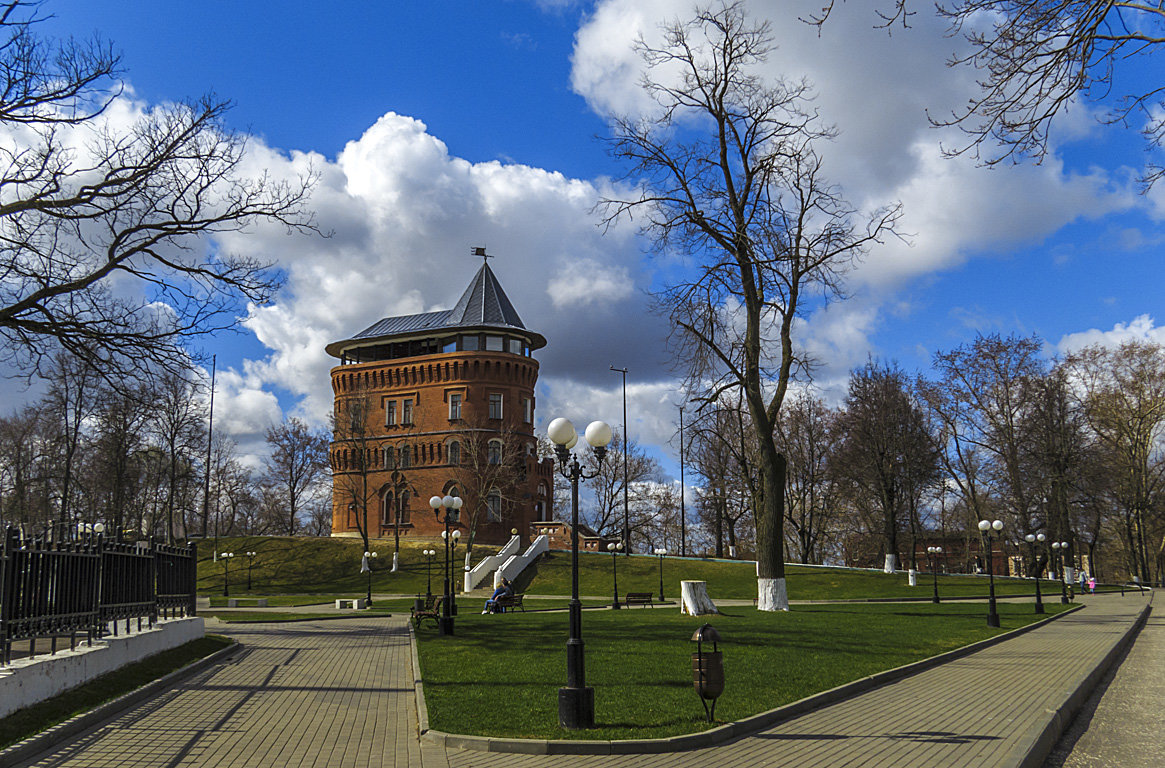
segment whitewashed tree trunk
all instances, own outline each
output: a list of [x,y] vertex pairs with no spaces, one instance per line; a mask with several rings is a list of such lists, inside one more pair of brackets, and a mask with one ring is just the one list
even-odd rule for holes
[[737,548],[733,545],[729,545],[729,557],[735,559],[737,556]]
[[715,605],[707,594],[706,582],[683,580],[681,584],[681,613],[695,616],[699,615],[720,613]]
[[917,571],[913,569],[908,569],[908,585],[911,587],[917,587]]
[[391,572],[396,573],[398,570],[398,553],[394,552],[393,555],[393,562]]
[[885,554],[884,568],[884,572],[892,574],[896,571],[897,560],[895,554]]
[[769,611],[789,611],[789,604],[787,594],[786,579],[782,578],[777,579],[771,578],[758,578],[758,599],[757,604],[758,610]]

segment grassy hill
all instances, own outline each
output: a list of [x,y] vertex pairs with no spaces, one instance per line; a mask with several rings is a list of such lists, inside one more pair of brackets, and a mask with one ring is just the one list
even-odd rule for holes
[[[236,552],[229,566],[232,597],[248,594],[361,594],[367,589],[368,575],[358,573],[364,547],[357,539],[274,537],[233,537],[219,539],[218,552]],[[789,597],[793,600],[810,600],[927,597],[931,592],[931,575],[920,572],[917,588],[908,587],[906,573],[886,574],[874,571],[789,565],[787,569]],[[664,557],[664,597],[676,599],[681,579],[706,580],[712,599],[752,599],[756,594],[755,565],[751,562],[718,561],[693,558]],[[393,541],[383,540],[372,543],[378,556],[373,563],[372,590],[378,593],[415,594],[425,592],[427,562],[421,551],[433,544],[401,541],[398,573],[391,573]],[[518,578],[518,591],[536,594],[569,596],[570,592],[570,553],[554,551],[541,558]],[[645,555],[617,556],[619,592],[637,591],[659,593],[659,558]],[[580,595],[604,596],[612,594],[612,555],[580,552]],[[223,561],[213,562],[214,542],[199,542],[198,589],[202,595],[222,595],[224,572]],[[944,575],[939,577],[940,596],[986,595],[988,585],[986,576]],[[1032,593],[1030,580],[996,578],[996,592],[1000,595]],[[431,566],[433,592],[440,592],[443,553],[439,545]],[[251,590],[246,590],[248,561],[240,552],[257,551],[251,570]],[[460,579],[465,547],[457,547],[455,578]],[[477,546],[474,561],[496,552],[496,548]],[[1057,582],[1043,581],[1045,595],[1059,595]]]

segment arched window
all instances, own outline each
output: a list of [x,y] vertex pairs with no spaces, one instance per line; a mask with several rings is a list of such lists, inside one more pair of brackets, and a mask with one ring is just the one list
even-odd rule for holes
[[382,463],[383,469],[388,470],[395,469],[395,452],[394,447],[390,445],[383,448]]
[[502,457],[502,442],[499,440],[490,440],[488,446],[488,463],[492,465],[497,465],[501,463]]
[[395,498],[391,488],[386,488],[381,495],[381,524],[384,526],[390,526],[394,524],[395,510],[394,504]]
[[496,489],[492,489],[487,496],[487,511],[489,520],[497,522],[501,521],[502,505],[502,498],[500,492]]
[[404,445],[399,448],[399,464],[402,469],[406,469],[412,467],[412,448],[408,445]]
[[399,521],[401,525],[410,524],[410,499],[411,493],[407,490],[402,490],[399,497],[400,514]]
[[448,463],[451,465],[459,465],[461,460],[460,453],[461,453],[461,449],[459,441],[455,440],[449,443],[447,451],[448,459]]

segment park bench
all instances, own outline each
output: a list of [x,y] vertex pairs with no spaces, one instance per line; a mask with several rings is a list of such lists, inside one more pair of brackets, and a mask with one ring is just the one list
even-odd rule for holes
[[624,598],[624,604],[629,607],[633,605],[649,606],[654,607],[653,597],[652,593],[632,592],[627,592]]
[[227,607],[231,608],[252,606],[255,607],[268,607],[268,598],[245,599],[229,598],[227,600]]
[[443,596],[434,596],[431,606],[427,604],[424,610],[416,610],[415,606],[411,613],[411,618],[418,629],[425,618],[432,619],[437,627],[444,598]]
[[524,613],[523,599],[525,594],[513,594],[515,595],[502,596],[495,599],[493,603],[495,608],[500,612],[504,612],[508,609],[512,610],[519,607]]

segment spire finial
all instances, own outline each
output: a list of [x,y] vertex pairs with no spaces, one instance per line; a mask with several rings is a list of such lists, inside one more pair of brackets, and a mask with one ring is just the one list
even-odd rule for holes
[[483,257],[483,264],[488,264],[488,258],[492,257],[491,255],[486,253],[486,246],[476,246],[472,248],[472,255]]

